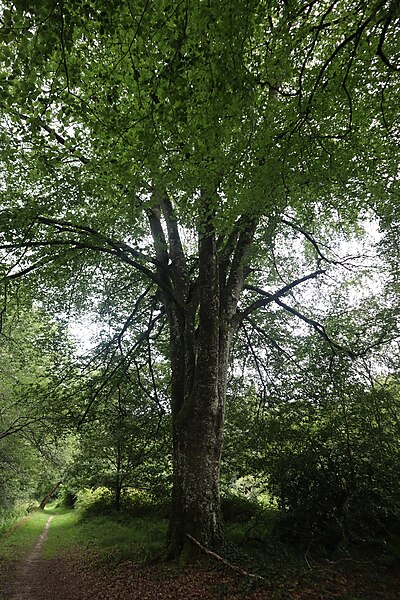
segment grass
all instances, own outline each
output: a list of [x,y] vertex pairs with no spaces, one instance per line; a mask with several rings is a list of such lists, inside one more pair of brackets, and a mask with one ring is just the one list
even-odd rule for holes
[[48,531],[48,536],[43,547],[43,557],[47,559],[64,556],[71,553],[78,554],[94,554],[99,560],[114,564],[126,560],[134,560],[140,562],[145,562],[151,560],[162,552],[165,541],[167,521],[158,517],[101,516],[81,521],[78,511],[48,505],[44,511],[37,510],[16,522],[0,536],[0,559],[7,559],[24,560],[34,547],[50,516],[54,516]]
[[156,517],[103,516],[87,519],[81,521],[77,511],[50,507],[45,513],[55,515],[50,527],[47,539],[43,551],[44,558],[59,557],[72,551],[77,552],[92,550],[99,558],[113,564],[125,560],[133,560],[144,562],[150,560],[162,552],[165,539],[167,524],[166,520]]
[[39,536],[42,532],[49,517],[49,513],[38,510],[33,512],[29,515],[15,522],[7,531],[3,532],[0,538],[0,559],[11,559],[22,560],[27,557],[35,545]]

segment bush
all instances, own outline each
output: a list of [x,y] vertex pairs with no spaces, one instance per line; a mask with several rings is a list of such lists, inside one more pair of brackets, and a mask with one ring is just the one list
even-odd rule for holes
[[311,541],[328,548],[343,544],[368,542],[397,530],[400,525],[400,500],[395,492],[400,486],[400,459],[398,430],[391,414],[397,411],[395,399],[375,394],[355,396],[346,405],[346,427],[342,421],[342,414],[333,402],[322,407],[314,407],[304,402],[293,403],[268,416],[266,431],[268,443],[264,456],[264,470],[268,474],[270,491],[277,500],[283,514],[279,527],[287,540],[302,540],[307,544]]
[[37,501],[33,500],[28,501],[20,504],[13,507],[13,508],[6,511],[2,511],[0,514],[0,532],[6,530],[12,523],[31,512],[38,509],[39,505]]
[[139,517],[155,514],[162,517],[168,515],[169,511],[169,503],[156,497],[149,492],[132,488],[124,492],[121,498],[120,511],[116,511],[114,492],[107,488],[103,487],[92,489],[85,489],[78,492],[75,507],[79,512],[82,518],[93,517],[118,513],[128,514],[132,516]]
[[101,487],[93,489],[86,488],[77,492],[77,499],[75,505],[75,507],[79,512],[82,518],[98,516],[110,514],[115,510],[114,506],[115,502],[113,493],[108,488]]
[[221,500],[221,510],[224,521],[229,523],[249,521],[252,518],[263,509],[257,501],[231,493],[232,494],[226,494]]

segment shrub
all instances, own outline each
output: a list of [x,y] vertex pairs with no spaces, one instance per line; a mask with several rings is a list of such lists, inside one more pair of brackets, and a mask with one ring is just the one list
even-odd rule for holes
[[133,488],[125,491],[121,498],[120,507],[119,511],[116,510],[115,501],[115,495],[113,491],[104,487],[99,487],[94,489],[85,489],[78,492],[75,506],[82,518],[113,514],[118,513],[128,514],[132,516],[139,517],[155,514],[162,517],[168,515],[169,509],[169,503],[157,497],[146,491]]
[[395,532],[400,525],[400,500],[395,492],[400,484],[398,430],[392,416],[396,411],[395,399],[375,393],[349,399],[346,408],[346,427],[342,415],[333,402],[323,407],[313,407],[305,402],[284,406],[275,414],[269,415],[265,430],[268,441],[264,456],[264,470],[268,475],[270,491],[277,500],[283,514],[280,527],[286,539],[312,541],[329,548],[340,544],[369,542],[378,536],[384,536],[389,532]]
[[100,487],[93,489],[86,488],[77,492],[77,499],[75,505],[75,507],[79,512],[82,518],[105,515],[114,511],[114,497],[112,491],[104,487]]
[[7,529],[13,522],[33,511],[37,509],[39,505],[37,501],[33,500],[29,500],[28,502],[21,503],[6,511],[2,511],[0,514],[0,532]]
[[221,500],[221,510],[224,521],[230,523],[248,521],[263,509],[257,501],[232,493],[227,493]]

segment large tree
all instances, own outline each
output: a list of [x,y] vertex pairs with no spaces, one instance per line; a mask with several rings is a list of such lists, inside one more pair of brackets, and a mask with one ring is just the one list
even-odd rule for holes
[[[170,331],[171,402],[174,454],[174,478],[168,552],[171,557],[192,552],[187,533],[210,547],[220,543],[219,478],[229,351],[235,332],[255,311],[273,306],[288,311],[328,338],[309,306],[308,313],[282,297],[344,264],[325,245],[335,229],[350,230],[367,211],[384,214],[391,221],[396,210],[395,201],[398,73],[397,2],[358,0],[309,1],[235,0],[141,0],[136,2],[59,0],[2,2],[1,50],[3,203],[1,228],[6,278],[30,275],[44,290],[54,285],[63,290],[64,304],[83,304],[92,291],[97,299],[102,291],[95,283],[109,278],[107,297],[120,324],[119,347],[141,304],[151,306],[148,337],[164,314]],[[297,242],[282,274],[275,260],[274,241],[286,231],[289,244],[295,232],[304,238],[305,259],[295,260],[302,246]],[[332,340],[332,351],[341,351],[340,344]]]

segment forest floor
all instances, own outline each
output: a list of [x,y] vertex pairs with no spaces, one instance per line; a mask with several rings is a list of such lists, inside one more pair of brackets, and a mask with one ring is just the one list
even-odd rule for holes
[[[16,523],[0,537],[0,600],[125,600],[129,599],[154,600],[245,600],[272,599],[315,600],[319,599],[366,600],[400,600],[400,571],[393,565],[378,565],[365,561],[358,562],[346,560],[316,562],[304,556],[302,568],[289,568],[290,557],[282,557],[280,563],[274,562],[276,558],[265,553],[264,579],[240,575],[218,562],[203,562],[193,567],[181,569],[172,564],[148,562],[150,555],[162,542],[162,536],[151,520],[141,518],[135,531],[124,523],[104,518],[96,519],[91,523],[80,525],[74,511],[50,508],[44,511],[37,511]],[[133,536],[138,543],[132,544]]]

